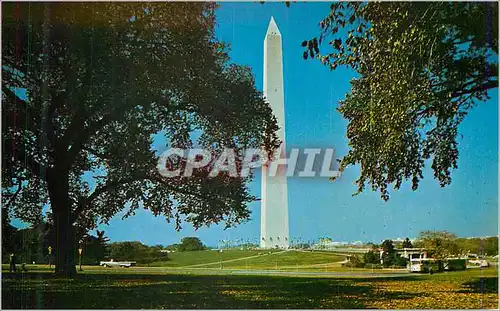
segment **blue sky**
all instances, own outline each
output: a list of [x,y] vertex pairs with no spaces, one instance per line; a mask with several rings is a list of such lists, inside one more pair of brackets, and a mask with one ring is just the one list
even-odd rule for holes
[[[480,104],[470,112],[460,128],[458,169],[452,172],[452,185],[440,189],[430,169],[426,169],[418,190],[413,192],[408,182],[397,192],[391,192],[390,202],[383,202],[378,193],[367,191],[355,197],[350,196],[355,190],[354,181],[360,172],[358,167],[348,168],[339,180],[331,182],[326,179],[289,178],[289,197],[290,237],[300,237],[306,241],[328,236],[337,241],[379,241],[385,238],[416,237],[422,229],[447,230],[461,236],[497,235],[498,229],[498,105],[498,90],[490,92],[491,100]],[[348,151],[345,133],[347,123],[335,109],[338,103],[350,89],[349,81],[355,73],[343,68],[332,72],[316,60],[303,61],[301,42],[318,34],[319,30],[318,23],[329,11],[329,3],[292,3],[289,9],[282,3],[222,3],[217,12],[217,38],[231,44],[231,57],[233,62],[250,66],[256,78],[257,88],[262,89],[263,61],[263,41],[270,18],[274,15],[283,39],[286,128],[287,147],[297,147],[336,148],[338,156],[342,156]],[[221,239],[230,240],[242,239],[257,242],[260,229],[260,202],[255,202],[249,205],[253,219],[238,227],[224,230],[219,225],[194,231],[187,223],[181,232],[176,232],[173,224],[166,223],[165,218],[155,218],[147,211],[140,209],[136,215],[124,220],[118,215],[106,226],[101,226],[112,241],[137,240],[147,244],[169,244],[178,242],[183,236],[199,236],[205,244],[216,246]],[[260,197],[260,179],[256,180],[249,185],[252,192]],[[156,148],[162,149],[159,141]]]
[[[457,170],[452,173],[452,185],[441,189],[428,168],[418,190],[414,193],[408,183],[398,192],[392,192],[390,201],[386,203],[381,200],[378,193],[368,192],[352,197],[355,187],[353,183],[360,171],[356,167],[347,169],[339,181],[333,182],[319,178],[313,179],[289,178],[289,200],[290,236],[311,240],[326,235],[337,241],[378,241],[384,238],[414,237],[424,229],[448,230],[462,236],[496,235],[498,231],[497,189],[498,155],[498,91],[494,90],[491,101],[480,104],[470,112],[459,130],[463,137],[459,139],[460,157]],[[217,12],[217,37],[231,45],[231,58],[234,63],[250,65],[256,78],[257,87],[262,91],[263,61],[263,41],[270,18],[274,16],[282,35],[283,44],[286,124],[286,138],[288,147],[335,147],[339,156],[348,151],[345,135],[346,122],[334,108],[349,90],[349,81],[355,73],[343,68],[331,72],[318,61],[303,61],[301,42],[318,34],[318,23],[329,11],[329,3],[293,3],[289,9],[282,3],[250,3],[222,3]],[[167,224],[164,219],[151,216],[148,211],[141,210],[136,216],[122,221],[119,216],[104,228],[111,240],[139,240],[151,244],[168,244],[176,242],[182,237],[193,235],[200,237],[206,244],[215,245],[222,239],[241,239],[253,241],[259,238],[260,224],[260,202],[251,203],[252,220],[238,227],[225,230],[218,226],[194,230],[187,224],[181,232],[175,232],[173,224]],[[258,178],[249,185],[253,193],[260,196],[260,181]]]

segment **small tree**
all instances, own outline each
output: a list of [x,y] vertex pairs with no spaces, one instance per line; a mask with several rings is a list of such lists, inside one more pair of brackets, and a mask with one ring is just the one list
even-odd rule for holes
[[407,262],[407,260],[406,258],[399,255],[395,255],[393,260],[392,264],[398,266],[398,267],[402,267],[406,266]]
[[347,257],[347,261],[344,265],[345,267],[360,268],[364,267],[364,265],[360,260],[358,256],[354,255],[351,255]]
[[381,246],[384,252],[389,253],[393,253],[395,248],[392,240],[384,240]]
[[392,240],[384,240],[381,246],[383,250],[383,253],[382,257],[384,267],[385,266],[389,266],[394,264],[396,260],[395,248]]
[[97,264],[101,261],[105,259],[109,254],[108,250],[108,246],[109,238],[104,236],[104,231],[96,230],[97,236],[88,235],[83,238],[81,247],[83,248],[82,261],[85,264]]
[[489,237],[485,239],[484,240],[481,244],[481,248],[483,249],[483,253],[488,255],[490,256],[494,256],[498,254],[498,245],[499,247],[498,237]]
[[443,259],[451,255],[459,254],[460,249],[456,241],[456,235],[446,231],[432,231],[428,230],[421,232],[417,241],[419,246],[428,250],[430,254],[433,258],[439,259]]
[[195,237],[186,237],[181,240],[181,244],[179,246],[179,251],[196,251],[205,250],[206,248],[199,238]]
[[402,247],[405,248],[413,248],[413,246],[411,242],[408,237],[403,241],[403,243]]
[[380,260],[379,255],[372,250],[371,250],[364,254],[363,258],[365,263],[370,264],[379,264],[380,262]]

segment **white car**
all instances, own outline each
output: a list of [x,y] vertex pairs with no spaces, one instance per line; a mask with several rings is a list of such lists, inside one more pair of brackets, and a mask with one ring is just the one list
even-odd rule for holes
[[489,267],[489,265],[488,261],[482,259],[478,259],[476,260],[469,260],[469,264],[476,266],[483,267]]
[[128,268],[136,265],[136,262],[134,261],[117,261],[111,260],[109,261],[102,261],[100,262],[100,266],[107,267],[123,267]]
[[484,260],[481,260],[480,265],[480,267],[489,267],[489,265],[488,261]]

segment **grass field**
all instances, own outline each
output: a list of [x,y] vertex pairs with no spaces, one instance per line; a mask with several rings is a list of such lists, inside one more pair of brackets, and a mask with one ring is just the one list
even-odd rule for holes
[[205,274],[181,274],[171,269],[138,267],[129,269],[89,269],[80,274],[74,279],[54,279],[50,273],[33,271],[26,274],[18,274],[2,273],[2,308],[101,308],[155,308],[330,308],[334,309],[363,308],[419,309],[424,308],[487,308],[492,309],[498,307],[498,274],[496,269],[472,269],[467,271],[443,273],[431,275],[415,275],[392,278],[372,278],[367,276],[345,277],[252,276],[246,275]]
[[[322,252],[315,253],[290,250],[291,251],[267,251],[245,250],[236,250],[226,250],[220,253],[216,251],[182,252],[169,254],[170,261],[156,262],[148,265],[149,267],[166,268],[214,269],[245,269],[274,270],[293,271],[297,270],[304,271],[334,271],[340,267],[340,262],[346,257],[330,253]],[[47,270],[47,265],[27,265],[28,270],[33,271]],[[94,270],[99,267],[86,266],[84,270]],[[2,265],[4,270],[8,269],[8,265]]]
[[221,267],[235,269],[243,268],[248,269],[297,269],[297,265],[299,269],[310,268],[315,269],[317,265],[334,265],[339,266],[338,262],[342,261],[345,257],[337,254],[325,252],[305,252],[292,250],[288,251],[273,250],[269,251],[257,250],[244,250],[233,249],[220,252],[211,250],[207,251],[169,253],[169,260],[149,264],[150,267],[158,267],[177,268],[182,267],[219,268]]
[[156,262],[149,265],[152,266],[177,267],[202,264],[213,263],[217,263],[223,261],[231,260],[253,256],[257,256],[264,251],[252,250],[244,250],[232,249],[221,252],[213,250],[202,251],[192,252],[177,252],[168,254],[170,260],[166,261]]
[[[323,253],[314,253],[291,250],[289,251],[274,252],[270,254],[266,252],[258,252],[262,255],[247,257],[242,256],[237,258],[236,256],[231,260],[226,260],[222,259],[222,267],[225,269],[288,269],[303,268],[313,268],[319,265],[336,265],[346,257],[333,254]],[[221,267],[220,262],[216,261],[212,261],[212,263],[196,265],[197,267],[204,268],[210,268]],[[237,251],[228,251],[227,254],[229,254]],[[175,257],[171,260],[174,261]]]

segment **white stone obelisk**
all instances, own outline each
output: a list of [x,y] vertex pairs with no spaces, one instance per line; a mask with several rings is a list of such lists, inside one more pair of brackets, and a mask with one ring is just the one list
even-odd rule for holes
[[[261,248],[288,248],[289,244],[288,211],[288,201],[286,168],[282,164],[278,168],[278,172],[273,176],[269,176],[269,165],[263,165],[262,170],[262,174],[261,193],[262,197],[261,206],[261,233],[260,244]],[[282,152],[282,157],[286,157],[285,148],[285,125],[284,102],[283,71],[282,44],[280,32],[272,16],[270,21],[264,42],[264,66],[263,89],[264,95],[266,99],[270,104],[274,115],[276,117],[279,128],[277,135],[282,142],[281,148]]]

